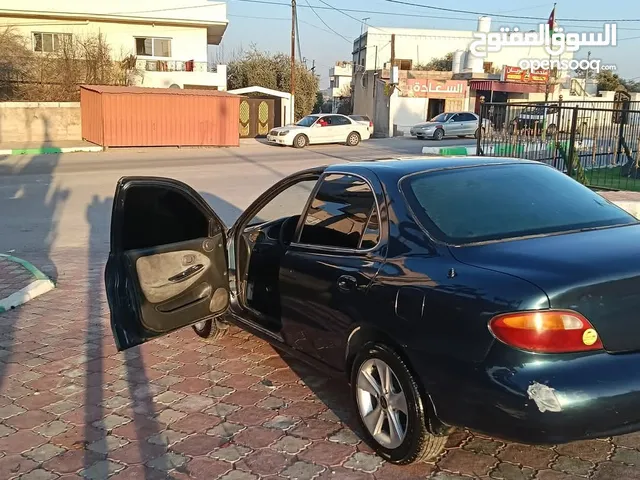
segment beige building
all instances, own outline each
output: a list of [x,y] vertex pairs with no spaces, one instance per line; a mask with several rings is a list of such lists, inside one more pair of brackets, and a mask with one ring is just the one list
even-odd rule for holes
[[35,53],[50,53],[59,48],[65,35],[81,37],[101,33],[109,44],[116,60],[132,55],[137,58],[136,66],[140,73],[137,79],[138,86],[179,88],[204,87],[226,90],[227,78],[225,65],[214,65],[209,50],[210,46],[219,45],[228,25],[226,2],[210,2],[205,5],[200,1],[192,0],[177,7],[174,0],[111,0],[107,2],[81,2],[77,0],[22,0],[10,8],[0,8],[0,24],[8,25],[27,37]]

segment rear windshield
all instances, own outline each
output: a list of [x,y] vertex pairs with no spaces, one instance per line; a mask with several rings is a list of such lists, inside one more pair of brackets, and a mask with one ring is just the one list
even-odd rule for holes
[[452,113],[442,113],[430,119],[431,122],[445,122],[451,118],[454,114]]
[[401,187],[411,209],[419,221],[435,239],[451,244],[460,245],[479,242],[500,240],[533,235],[558,233],[570,231],[636,223],[636,219],[619,208],[611,204],[596,193],[553,168],[538,164],[521,164],[474,167],[420,173],[402,179]]
[[352,115],[349,117],[357,121],[370,121],[368,117],[366,116],[356,115]]

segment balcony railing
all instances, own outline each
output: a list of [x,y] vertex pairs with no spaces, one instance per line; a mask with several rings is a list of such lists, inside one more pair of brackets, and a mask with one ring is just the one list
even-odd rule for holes
[[151,72],[180,72],[184,71],[189,72],[207,72],[216,73],[218,67],[209,65],[207,62],[198,62],[191,60],[182,61],[180,60],[158,60],[138,59],[136,64],[138,69]]

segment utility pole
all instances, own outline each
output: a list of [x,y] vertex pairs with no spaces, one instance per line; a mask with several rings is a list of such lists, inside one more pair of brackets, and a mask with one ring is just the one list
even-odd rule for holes
[[296,0],[291,0],[292,15],[291,36],[291,60],[290,87],[291,101],[292,103],[290,107],[291,109],[292,124],[295,120],[294,110],[295,94],[295,53],[296,23]]
[[587,91],[586,91],[589,78],[589,73],[590,73],[589,69],[590,61],[591,51],[588,51],[588,55],[587,60],[588,63],[587,68],[585,74],[585,81],[583,89],[583,100],[585,100]]

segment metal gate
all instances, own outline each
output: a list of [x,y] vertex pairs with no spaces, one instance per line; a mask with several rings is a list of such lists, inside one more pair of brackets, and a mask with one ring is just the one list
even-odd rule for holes
[[243,98],[240,103],[239,121],[240,123],[240,138],[252,138],[266,136],[271,128],[274,126],[275,102],[273,99],[252,98]]
[[482,128],[476,144],[477,155],[512,157],[540,161],[568,174],[586,185],[596,188],[640,191],[640,102],[630,100],[630,95],[616,94],[614,101],[564,101],[508,103],[483,103],[480,112]]

